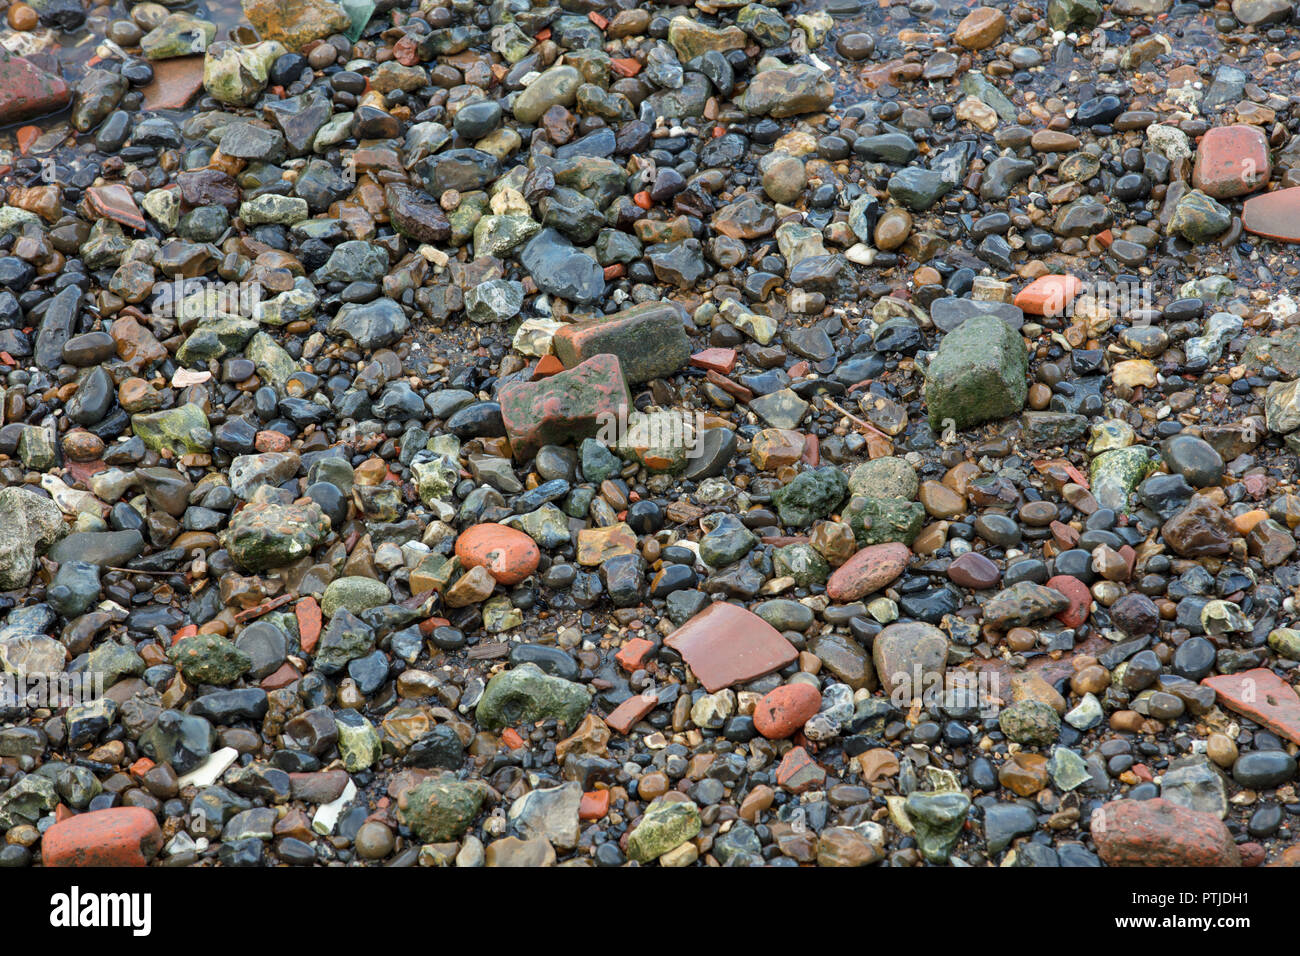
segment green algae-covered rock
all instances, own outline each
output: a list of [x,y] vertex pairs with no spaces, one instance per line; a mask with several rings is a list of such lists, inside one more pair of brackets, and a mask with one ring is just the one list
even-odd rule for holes
[[170,658],[190,684],[212,684],[224,686],[232,683],[248,670],[252,663],[249,655],[237,648],[233,642],[216,634],[198,634],[182,639],[173,646],[170,652]]
[[131,416],[132,430],[148,447],[156,451],[169,450],[178,457],[188,454],[206,453],[212,446],[212,437],[207,417],[197,405],[186,404],[162,411],[135,414]]
[[701,822],[697,805],[688,801],[666,801],[657,798],[650,806],[629,835],[628,842],[628,853],[631,858],[639,862],[648,862],[674,849],[697,835],[701,829]]
[[925,518],[925,510],[921,504],[900,499],[855,496],[843,510],[843,519],[851,526],[859,547],[887,542],[899,542],[910,546],[920,532]]
[[461,781],[449,776],[425,779],[417,786],[403,793],[399,799],[399,818],[425,843],[437,843],[458,839],[468,828],[478,813],[488,793],[488,787],[480,781]]
[[847,494],[848,482],[840,468],[827,466],[799,474],[795,479],[772,494],[772,501],[777,506],[782,524],[788,528],[805,527],[833,512]]
[[944,337],[926,375],[925,394],[931,427],[937,431],[950,421],[959,429],[1019,413],[1023,409],[1027,394],[1026,378],[1028,366],[1024,342],[1020,335],[995,315],[976,315]]
[[517,724],[554,718],[563,721],[570,727],[576,726],[589,706],[589,695],[582,685],[546,674],[534,664],[526,663],[496,675],[489,681],[476,709],[477,720],[486,728],[493,730]]

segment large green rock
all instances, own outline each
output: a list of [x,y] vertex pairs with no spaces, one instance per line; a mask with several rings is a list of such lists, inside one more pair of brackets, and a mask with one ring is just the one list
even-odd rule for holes
[[805,64],[796,64],[795,66],[762,71],[755,75],[737,103],[747,114],[783,118],[825,110],[834,98],[834,86],[819,69]]
[[488,792],[486,785],[479,781],[461,781],[449,776],[425,779],[417,786],[403,793],[399,800],[399,817],[425,843],[438,843],[458,839],[467,829],[477,815]]
[[382,581],[370,577],[352,575],[337,578],[327,586],[321,600],[321,610],[325,617],[330,618],[342,607],[357,616],[371,608],[390,603],[392,598],[389,587]]
[[1103,13],[1101,4],[1096,0],[1049,0],[1047,8],[1047,23],[1052,30],[1068,31],[1075,28],[1090,29],[1100,21]]
[[1232,214],[1228,208],[1200,190],[1193,190],[1183,195],[1178,201],[1166,230],[1171,235],[1177,234],[1193,243],[1205,242],[1223,233],[1231,226]]
[[214,23],[196,17],[188,12],[171,13],[141,40],[141,50],[147,59],[158,60],[205,52],[208,46],[216,37],[217,29]]
[[629,835],[627,847],[630,858],[639,862],[648,862],[674,849],[697,835],[701,829],[701,822],[697,805],[688,801],[665,801],[657,798],[650,806]]
[[931,427],[939,431],[949,420],[958,429],[1019,413],[1026,401],[1028,363],[1023,338],[998,317],[991,315],[976,315],[944,337],[926,375],[925,394]]
[[256,572],[284,566],[310,554],[312,550],[330,532],[329,520],[316,502],[284,505],[276,502],[263,495],[264,488],[259,488],[252,501],[233,516],[227,529],[221,536],[221,543],[241,567]]
[[848,488],[848,482],[842,471],[834,466],[827,466],[801,473],[791,482],[772,493],[772,501],[777,507],[782,524],[788,528],[806,527],[832,513],[844,498]]
[[204,62],[203,83],[205,90],[215,99],[229,105],[248,105],[255,101],[267,84],[271,65],[289,50],[275,39],[246,46],[223,41],[214,42],[208,46]]
[[177,361],[188,367],[201,367],[211,360],[219,360],[230,354],[240,352],[259,329],[258,323],[238,316],[224,313],[216,313],[202,319],[176,353]]
[[155,412],[138,413],[131,416],[132,430],[148,447],[156,451],[169,450],[178,457],[188,454],[206,453],[212,446],[212,436],[206,414],[197,406],[190,403],[173,408]]
[[333,614],[328,625],[321,634],[315,657],[315,664],[325,675],[339,674],[350,661],[368,655],[375,647],[373,631],[366,623],[346,608],[338,608]]
[[499,673],[490,680],[477,706],[476,715],[480,724],[490,730],[552,718],[564,721],[570,727],[575,727],[589,707],[589,695],[582,685],[546,674],[534,664],[526,663],[509,670]]
[[669,22],[668,41],[673,46],[682,62],[686,62],[709,51],[723,52],[743,48],[747,42],[746,34],[738,26],[730,25],[723,28],[711,27],[687,16],[676,16]]
[[926,860],[933,864],[947,863],[959,838],[969,810],[971,801],[963,792],[927,792],[915,791],[908,796],[905,805],[907,815],[915,828],[918,847]]
[[183,638],[172,647],[170,653],[171,660],[190,684],[211,684],[224,686],[232,683],[248,670],[252,663],[249,655],[237,648],[233,642],[216,634],[205,633]]
[[889,542],[899,542],[910,546],[920,532],[925,518],[925,510],[921,504],[900,499],[854,496],[844,510],[843,518],[851,527],[858,545],[863,546]]
[[830,575],[830,566],[824,557],[809,544],[800,542],[776,549],[773,553],[774,569],[778,577],[788,576],[793,578],[797,586],[806,587],[812,584],[824,584]]
[[1127,510],[1130,493],[1159,466],[1160,456],[1155,450],[1145,446],[1135,445],[1106,451],[1093,458],[1090,467],[1091,491],[1101,507],[1120,511]]

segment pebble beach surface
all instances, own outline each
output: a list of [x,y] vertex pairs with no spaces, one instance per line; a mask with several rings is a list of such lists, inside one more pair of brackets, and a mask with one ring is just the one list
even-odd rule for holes
[[0,61],[0,866],[1250,866],[1298,864],[1297,822],[1300,379],[1300,93],[1300,25],[1286,0],[994,0],[637,3],[632,0],[257,0],[8,3]]

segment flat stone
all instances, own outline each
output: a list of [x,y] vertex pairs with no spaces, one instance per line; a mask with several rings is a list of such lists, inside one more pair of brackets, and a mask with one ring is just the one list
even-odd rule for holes
[[502,417],[516,461],[528,460],[544,445],[596,435],[603,427],[616,425],[620,407],[625,411],[631,407],[631,399],[618,356],[604,354],[594,356],[571,369],[536,382],[514,382],[502,387],[499,397]]
[[708,692],[713,693],[737,683],[749,681],[786,666],[797,659],[798,651],[775,629],[749,610],[724,602],[716,602],[689,619],[665,640],[666,644],[679,652]]
[[53,112],[66,106],[72,96],[71,90],[62,78],[40,69],[27,60],[0,48],[0,122],[7,124]]
[[897,542],[888,542],[861,549],[831,575],[827,583],[827,596],[838,602],[852,602],[885,587],[903,573],[913,552],[905,545]]
[[202,87],[204,56],[189,56],[158,61],[152,64],[154,79],[141,90],[144,96],[143,111],[184,109]]
[[145,220],[135,203],[129,188],[121,184],[110,184],[91,188],[86,191],[86,199],[91,209],[98,215],[138,230],[145,229]]
[[58,821],[46,831],[41,842],[42,860],[47,867],[105,867],[146,866],[163,846],[163,837],[153,813],[144,807],[115,807],[77,815]]
[[953,330],[972,317],[987,314],[994,315],[1003,320],[1013,330],[1019,331],[1024,323],[1024,311],[1011,303],[976,300],[952,297],[947,297],[933,301],[930,306],[930,316],[936,327],[945,333]]
[[1083,283],[1077,277],[1067,274],[1042,276],[1034,280],[1014,297],[1013,304],[1026,313],[1042,316],[1062,316],[1066,308],[1081,291]]
[[1300,699],[1293,687],[1267,668],[1257,668],[1251,670],[1205,678],[1201,683],[1213,689],[1222,704],[1295,743],[1300,744]]
[[1144,801],[1127,799],[1106,803],[1093,812],[1090,828],[1102,860],[1112,866],[1240,866],[1240,854],[1226,826],[1213,814],[1191,810],[1163,799],[1158,798]]
[[1247,200],[1243,205],[1242,226],[1248,232],[1278,241],[1289,242],[1300,242],[1300,186],[1270,192]]

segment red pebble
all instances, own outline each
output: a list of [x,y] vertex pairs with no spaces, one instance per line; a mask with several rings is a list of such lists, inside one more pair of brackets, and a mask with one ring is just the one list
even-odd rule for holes
[[579,809],[579,818],[585,820],[594,820],[603,818],[607,814],[610,803],[610,792],[606,790],[584,792],[581,799]]
[[615,656],[621,667],[628,672],[633,672],[642,667],[646,659],[656,646],[652,642],[643,638],[634,638],[624,645]]
[[1089,617],[1092,595],[1086,584],[1074,577],[1066,575],[1057,575],[1047,581],[1046,586],[1063,594],[1070,602],[1070,606],[1056,615],[1056,619],[1069,628],[1079,628]]
[[295,614],[299,631],[299,642],[303,651],[309,654],[313,653],[321,631],[322,623],[322,614],[318,603],[314,598],[308,597],[299,601],[295,606]]
[[48,867],[145,867],[162,847],[163,837],[154,814],[143,807],[116,807],[81,814],[53,824],[45,833],[41,843],[43,864]]
[[806,683],[794,683],[781,686],[766,694],[757,704],[753,717],[755,729],[768,739],[785,739],[801,729],[806,722],[818,713],[821,705],[821,695],[817,689]]

